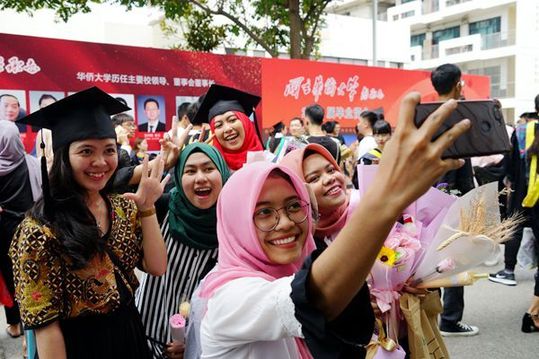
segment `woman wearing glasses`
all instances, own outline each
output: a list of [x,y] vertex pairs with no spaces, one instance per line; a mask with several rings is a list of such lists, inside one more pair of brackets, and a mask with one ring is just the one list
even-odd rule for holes
[[454,101],[445,104],[418,130],[413,123],[414,109],[419,100],[419,94],[411,94],[404,99],[398,129],[394,140],[388,144],[376,178],[377,185],[369,190],[333,243],[323,252],[315,251],[312,236],[313,217],[307,190],[299,177],[286,167],[267,163],[255,163],[244,166],[231,177],[221,192],[217,206],[219,248],[218,267],[206,277],[199,296],[207,302],[200,332],[201,336],[202,358],[348,358],[365,356],[364,347],[372,334],[373,316],[365,279],[390,229],[401,212],[428,189],[441,174],[462,164],[459,160],[441,160],[441,153],[470,126],[466,120],[455,126],[434,142],[429,141],[441,123],[456,106]]

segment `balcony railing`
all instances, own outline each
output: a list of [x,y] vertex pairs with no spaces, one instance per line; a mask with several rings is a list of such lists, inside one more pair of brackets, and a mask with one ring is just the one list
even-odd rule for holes
[[509,31],[507,32],[501,32],[483,35],[481,37],[481,50],[485,50],[503,47],[515,45],[516,31]]
[[467,2],[471,1],[473,0],[445,0],[445,3],[446,7],[452,6]]
[[[417,16],[424,15],[440,11],[446,8],[461,4],[472,1],[474,0],[417,0],[421,1],[420,8],[421,13],[416,13],[413,15]],[[396,8],[401,9],[405,6],[414,6],[409,4],[413,3],[412,2],[399,5],[397,5]],[[397,9],[392,11],[392,15],[396,12],[400,13],[403,12]],[[399,20],[398,16],[397,18],[393,20]]]
[[436,45],[419,46],[412,48],[412,61],[422,60],[427,60],[460,54],[505,47],[514,45],[516,36],[515,31],[509,31],[483,35],[479,34],[469,35],[452,39],[440,41],[440,43]]

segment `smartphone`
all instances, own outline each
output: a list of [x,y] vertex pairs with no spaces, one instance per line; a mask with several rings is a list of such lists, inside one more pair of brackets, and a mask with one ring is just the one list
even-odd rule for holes
[[[454,125],[463,119],[469,119],[471,122],[471,128],[457,139],[452,146],[443,153],[442,158],[467,158],[497,154],[502,154],[510,151],[510,143],[501,110],[497,101],[489,100],[464,100],[458,102],[458,106],[444,122],[440,127],[433,137],[433,141],[435,140]],[[419,128],[431,113],[432,114],[443,102],[434,102],[432,103],[422,103],[417,105],[415,114],[414,123]]]

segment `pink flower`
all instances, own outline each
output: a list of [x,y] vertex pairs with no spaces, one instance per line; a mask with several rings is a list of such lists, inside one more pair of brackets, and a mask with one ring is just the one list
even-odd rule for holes
[[186,321],[184,317],[180,314],[174,314],[170,319],[170,325],[173,327],[185,327]]

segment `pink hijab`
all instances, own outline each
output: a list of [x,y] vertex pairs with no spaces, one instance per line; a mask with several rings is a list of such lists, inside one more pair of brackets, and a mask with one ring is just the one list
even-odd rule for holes
[[[260,277],[270,281],[283,277],[292,275],[300,269],[306,257],[316,248],[310,230],[312,223],[312,218],[308,215],[308,233],[301,258],[295,262],[287,265],[274,264],[267,257],[263,250],[257,237],[255,228],[252,218],[261,189],[269,174],[274,170],[279,169],[288,175],[300,199],[310,203],[309,195],[301,179],[286,167],[271,163],[263,162],[255,162],[244,166],[233,175],[224,186],[220,194],[217,204],[217,234],[219,243],[218,260],[218,270],[209,274],[204,281],[200,294],[201,298],[210,298],[216,290],[231,280],[246,277]],[[296,338],[300,358],[312,358],[303,340]]]
[[[339,166],[328,150],[319,144],[312,143],[300,149],[293,150],[284,156],[280,164],[289,168],[304,181],[305,179],[305,175],[303,171],[303,161],[305,158],[306,152],[314,152],[321,155],[333,165],[337,171],[341,171]],[[342,210],[342,215],[334,222],[328,226],[324,227],[317,227],[315,234],[316,238],[320,237],[331,236],[336,233],[340,232],[346,223],[350,210],[349,212],[350,196],[348,199],[338,210]]]

